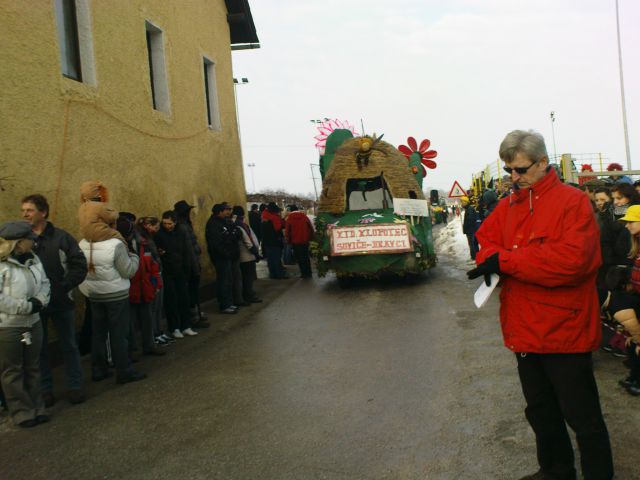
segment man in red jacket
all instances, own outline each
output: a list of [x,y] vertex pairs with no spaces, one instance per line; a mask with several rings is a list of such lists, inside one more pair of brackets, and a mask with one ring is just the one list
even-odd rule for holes
[[295,204],[289,207],[290,212],[287,217],[285,231],[287,243],[292,245],[295,256],[299,265],[301,278],[310,278],[312,274],[309,252],[309,243],[313,237],[314,233],[313,227],[309,218],[302,210],[301,212]]
[[516,353],[520,379],[526,403],[525,415],[535,433],[539,471],[520,480],[575,480],[574,454],[565,422],[574,430],[580,452],[582,471],[585,479],[610,480],[613,476],[612,456],[607,428],[603,419],[592,364],[592,352],[599,347],[601,333],[598,299],[595,282],[600,263],[599,232],[588,197],[579,190],[562,183],[550,165],[543,138],[538,132],[517,130],[507,135],[500,146],[500,156],[513,180],[513,193],[502,200],[476,233],[481,248],[476,257],[477,268],[467,273],[470,279],[484,276],[486,281],[493,272],[501,275],[500,318],[505,346]]

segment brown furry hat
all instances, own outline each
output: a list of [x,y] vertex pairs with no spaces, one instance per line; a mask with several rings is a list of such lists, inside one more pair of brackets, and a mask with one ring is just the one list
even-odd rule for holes
[[100,181],[94,180],[83,182],[80,188],[81,198],[81,202],[92,201],[108,202],[108,190]]

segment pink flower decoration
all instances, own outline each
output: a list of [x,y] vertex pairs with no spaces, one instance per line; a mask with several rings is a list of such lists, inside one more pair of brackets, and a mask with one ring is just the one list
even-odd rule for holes
[[314,147],[318,148],[320,155],[324,155],[325,151],[327,137],[335,130],[340,129],[346,129],[351,131],[355,137],[359,135],[356,131],[354,126],[347,121],[343,121],[336,119],[330,119],[320,123],[320,124],[317,128],[320,134],[313,138],[317,141]]

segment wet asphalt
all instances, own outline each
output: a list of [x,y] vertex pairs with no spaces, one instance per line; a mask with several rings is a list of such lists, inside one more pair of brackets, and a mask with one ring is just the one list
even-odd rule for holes
[[[0,479],[338,479],[516,479],[537,469],[533,436],[525,420],[514,356],[502,346],[497,315],[497,297],[479,311],[471,301],[477,282],[467,282],[464,270],[470,267],[453,241],[459,224],[437,229],[439,265],[415,285],[391,280],[357,282],[348,289],[341,289],[334,277],[274,281],[260,280],[256,285],[266,302],[243,309],[236,317],[217,314],[213,303],[206,306],[212,326],[195,337],[178,341],[164,357],[145,358],[136,366],[150,376],[144,381],[117,387],[112,380],[87,384],[89,398],[83,405],[69,406],[61,390],[50,423],[25,431],[12,426],[5,416],[0,421]],[[639,480],[640,398],[630,397],[616,385],[625,372],[620,360],[599,352],[594,355],[603,406],[612,437],[618,480]]]

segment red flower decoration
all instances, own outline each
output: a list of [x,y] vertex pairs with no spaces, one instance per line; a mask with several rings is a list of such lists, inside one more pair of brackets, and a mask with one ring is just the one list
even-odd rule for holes
[[592,172],[593,170],[592,166],[588,164],[582,164],[581,167],[581,172],[585,172],[587,171]]
[[431,160],[437,156],[437,151],[433,150],[429,150],[430,144],[430,140],[426,139],[422,140],[418,148],[415,137],[408,137],[407,140],[408,146],[400,145],[397,149],[409,160],[412,153],[419,153],[423,167],[423,177],[426,177],[427,172],[425,167],[432,169],[436,169],[437,163]]

